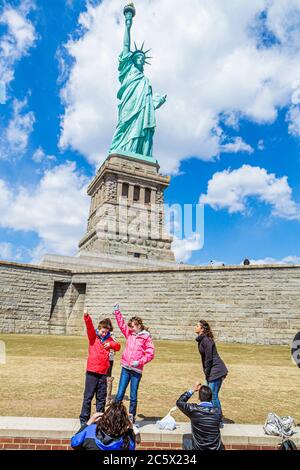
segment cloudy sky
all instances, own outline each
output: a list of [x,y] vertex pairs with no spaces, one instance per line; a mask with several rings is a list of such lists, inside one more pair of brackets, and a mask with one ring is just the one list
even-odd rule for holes
[[[246,257],[256,262],[300,263],[300,0],[185,0],[184,5],[178,0],[136,0],[137,13],[132,32],[134,40],[152,48],[152,64],[145,69],[155,92],[168,95],[167,103],[158,111],[154,152],[163,173],[171,174],[171,184],[165,195],[168,204],[205,204],[205,241],[203,249],[196,233],[173,244],[178,260],[204,265],[211,261],[238,264]],[[0,8],[0,259],[36,263],[45,253],[76,254],[78,241],[85,231],[89,207],[86,186],[106,157],[117,120],[117,57],[122,45],[123,25],[122,8],[126,2],[119,0],[88,1],[81,0],[1,0]]]

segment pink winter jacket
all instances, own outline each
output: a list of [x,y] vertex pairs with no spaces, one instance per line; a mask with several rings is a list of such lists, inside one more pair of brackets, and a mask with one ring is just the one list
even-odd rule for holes
[[[139,373],[142,373],[144,365],[149,362],[154,358],[154,351],[155,351],[151,336],[147,331],[142,331],[137,334],[133,333],[125,322],[121,312],[118,310],[114,312],[115,314],[116,320],[121,331],[126,339],[126,344],[125,349],[122,355],[121,362],[122,366],[129,368]],[[137,367],[133,367],[133,362],[135,361],[139,362]]]

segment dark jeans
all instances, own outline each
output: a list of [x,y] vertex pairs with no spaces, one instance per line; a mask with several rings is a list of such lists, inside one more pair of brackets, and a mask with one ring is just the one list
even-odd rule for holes
[[96,393],[96,412],[104,412],[105,408],[107,389],[107,375],[99,374],[86,371],[86,377],[84,395],[80,417],[81,424],[85,423],[89,420],[91,413],[91,403],[94,396]]
[[210,388],[212,392],[212,402],[214,407],[219,409],[221,412],[222,414],[222,409],[220,401],[218,395],[221,388],[223,382],[222,379],[216,379],[218,380],[211,381],[206,384],[210,387]]
[[[183,446],[182,444],[183,450],[196,450],[193,446],[193,440],[191,435],[184,435],[183,438]],[[221,442],[219,450],[225,450],[223,443]]]
[[108,371],[107,373],[107,377],[111,377],[112,376],[112,372],[114,361],[108,361],[110,362],[110,366]]
[[183,436],[183,446],[182,444],[183,450],[193,450],[193,446],[192,435],[188,434]]
[[127,387],[130,381],[130,404],[129,411],[135,418],[137,406],[137,396],[139,384],[141,379],[142,375],[134,371],[122,368],[122,370],[119,382],[119,386],[117,394],[115,400],[118,401],[122,401],[124,397]]

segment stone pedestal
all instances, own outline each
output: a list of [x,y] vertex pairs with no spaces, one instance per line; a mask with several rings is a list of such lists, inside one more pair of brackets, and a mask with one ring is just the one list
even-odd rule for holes
[[88,193],[91,198],[91,204],[86,233],[79,243],[79,257],[83,257],[103,254],[112,257],[126,257],[130,259],[140,260],[142,264],[148,261],[174,262],[175,258],[171,248],[172,238],[166,231],[164,219],[164,190],[169,186],[170,178],[159,173],[159,166],[157,162],[138,159],[123,155],[111,154],[99,169],[95,177],[88,187]]

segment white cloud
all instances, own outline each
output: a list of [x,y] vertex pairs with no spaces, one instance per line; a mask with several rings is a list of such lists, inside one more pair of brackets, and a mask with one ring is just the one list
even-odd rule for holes
[[286,115],[286,120],[288,123],[288,129],[289,133],[295,137],[300,137],[300,80],[295,80],[292,86],[293,90],[291,98],[291,104],[289,109]]
[[76,0],[66,0],[66,3],[68,7],[73,8],[74,6],[74,4]]
[[16,98],[13,102],[13,115],[2,135],[0,138],[0,159],[17,157],[21,157],[27,149],[29,137],[32,131],[35,120],[34,112],[30,111],[26,111],[27,99],[19,102]]
[[[232,126],[238,127],[239,118],[246,118],[259,123],[272,122],[276,119],[278,109],[290,105],[292,85],[299,78],[300,62],[299,18],[300,1],[272,0],[232,0],[229,4],[223,0],[211,0],[207,1],[191,0],[183,8],[181,0],[145,0],[137,9],[132,35],[138,44],[145,40],[153,55],[152,66],[145,69],[155,91],[168,94],[167,103],[157,113],[158,124],[154,145],[155,155],[159,160],[163,171],[174,172],[178,170],[179,161],[192,155],[207,161],[218,156],[224,136],[218,130],[226,114]],[[103,0],[99,6],[88,5],[88,10],[79,17],[79,27],[84,31],[80,37],[69,41],[66,47],[75,64],[71,65],[69,78],[62,92],[62,98],[65,106],[60,143],[62,147],[70,146],[84,155],[90,162],[97,163],[104,159],[110,146],[117,119],[117,57],[122,47],[123,25],[122,7],[119,0]],[[262,30],[269,32],[277,41],[267,47],[261,44]],[[260,15],[264,10],[267,16],[264,22]]]
[[263,259],[256,259],[258,260],[252,259],[250,260],[250,264],[255,265],[277,264],[283,265],[290,264],[300,264],[300,257],[296,256],[286,256],[280,260],[276,260],[276,259],[271,257],[267,257]]
[[272,215],[292,220],[300,220],[300,206],[296,204],[292,197],[292,191],[290,187],[286,176],[278,178],[274,174],[268,173],[265,169],[248,165],[244,165],[240,168],[235,170],[226,170],[214,174],[212,178],[208,183],[207,194],[202,194],[200,198],[201,203],[210,205],[215,209],[227,209],[229,213],[244,212],[249,198],[255,197],[260,201],[272,206]]
[[300,107],[298,106],[291,106],[287,115],[286,119],[288,123],[288,130],[290,134],[296,137],[300,137]]
[[[24,187],[14,188],[9,187],[4,181],[0,179],[0,226],[23,231],[33,231],[37,233],[41,241],[39,249],[41,253],[46,250],[60,254],[74,254],[77,248],[77,244],[84,231],[88,214],[89,200],[86,191],[87,179],[77,171],[74,163],[68,162],[45,172],[38,185],[31,190]],[[33,253],[33,257],[37,254]]]
[[23,255],[24,255],[25,250],[21,247],[15,247],[12,243],[8,242],[0,242],[0,259],[5,260],[14,261],[16,262],[21,260]]
[[47,155],[41,147],[39,147],[34,153],[32,157],[32,159],[35,163],[39,163],[39,164],[46,161],[55,161],[56,159],[56,157],[52,155]]
[[300,80],[298,79],[299,80],[295,80],[292,85],[293,90],[294,90],[292,94],[291,101],[292,105],[299,105],[300,103]]
[[21,0],[18,8],[15,8],[5,1],[2,11],[0,11],[0,26],[6,28],[7,32],[1,36],[0,43],[0,76],[1,80],[8,84],[14,79],[14,69],[15,63],[28,54],[29,50],[34,44],[37,38],[35,29],[32,23],[28,18],[28,16],[35,7],[35,3],[30,0]]
[[[44,256],[45,255],[49,252],[46,243],[39,243],[38,245],[28,252],[30,259],[30,263],[35,264],[40,264],[40,263]],[[64,253],[63,253],[61,254],[66,254]]]
[[[5,31],[0,38],[0,80],[7,85],[14,79],[14,70],[16,62],[28,54],[30,49],[34,44],[37,38],[36,32],[32,22],[28,19],[28,15],[35,9],[35,2],[32,0],[20,0],[18,7],[14,7],[6,1],[0,11],[0,27]],[[13,102],[13,114],[10,121],[5,129],[1,129],[0,144],[0,159],[19,157],[26,151],[29,136],[33,129],[33,125],[35,121],[34,113],[30,111],[26,111],[27,101],[26,98],[22,101],[15,99]]]
[[250,145],[243,141],[244,140],[240,137],[236,137],[233,141],[220,145],[220,152],[227,153],[237,153],[239,152],[252,153],[255,151],[254,150]]
[[257,149],[261,151],[265,149],[265,144],[263,139],[261,139],[258,141],[257,148]]
[[200,250],[203,246],[203,242],[201,237],[198,233],[194,233],[188,238],[180,239],[175,237],[172,246],[172,250],[174,251],[176,260],[178,262],[187,262],[191,257],[194,251]]
[[300,31],[299,27],[300,21],[300,4],[299,0],[272,0],[269,2],[271,6],[268,12],[266,23],[268,28],[269,28],[282,44],[287,45],[291,49],[299,47],[300,37]]
[[11,243],[7,243],[3,242],[5,243],[0,243],[0,259],[2,259],[6,260],[10,258],[11,258],[12,254],[12,245]]
[[282,259],[282,263],[283,262],[287,264],[300,264],[300,257],[295,255],[293,256],[288,256]]
[[221,117],[221,118],[225,125],[234,129],[237,130],[239,129],[239,115],[235,112],[231,111],[227,111],[226,113],[225,111]]
[[37,163],[41,163],[44,159],[45,158],[45,154],[42,148],[40,146],[34,153],[32,157],[32,160]]

